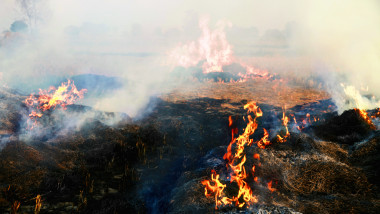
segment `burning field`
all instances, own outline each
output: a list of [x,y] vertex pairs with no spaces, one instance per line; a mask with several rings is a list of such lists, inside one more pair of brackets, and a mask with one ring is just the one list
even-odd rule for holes
[[380,209],[379,168],[380,157],[379,44],[380,4],[371,0],[363,4],[350,0],[339,3],[291,0],[289,4],[282,1],[244,1],[225,6],[214,0],[202,4],[185,0],[179,4],[152,1],[105,3],[91,0],[75,1],[11,0],[0,4],[0,9],[9,19],[0,20],[0,27],[5,29],[0,36],[0,213],[258,213],[378,213]]
[[[238,99],[234,90],[255,86],[257,93],[246,95],[253,97],[273,93],[272,83],[250,81],[245,83],[226,84],[220,83],[203,83],[204,91],[187,91],[183,94],[174,93],[154,98],[155,107],[142,119],[134,120],[125,115],[113,126],[107,122],[119,116],[115,113],[100,112],[84,106],[72,104],[76,97],[85,96],[84,90],[79,90],[70,81],[48,91],[41,90],[39,95],[24,96],[3,87],[1,95],[4,105],[1,110],[2,142],[1,161],[1,212],[22,213],[36,212],[47,213],[206,213],[214,212],[227,213],[234,212],[257,213],[261,212],[280,213],[375,213],[379,208],[378,185],[378,169],[380,136],[378,130],[378,111],[349,110],[340,115],[336,114],[336,107],[325,93],[310,89],[287,88],[288,99],[279,96],[271,96],[271,100],[257,102],[245,99],[244,93]],[[64,130],[61,124],[86,114],[86,118],[80,127]],[[25,137],[25,128],[31,131],[39,129],[41,134]],[[19,121],[27,114],[29,118],[26,127],[20,127]],[[24,109],[17,112],[13,109]]]

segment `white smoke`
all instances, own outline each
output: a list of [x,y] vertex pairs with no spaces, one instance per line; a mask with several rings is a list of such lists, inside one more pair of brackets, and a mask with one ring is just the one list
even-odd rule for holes
[[[46,87],[54,79],[89,73],[117,77],[125,86],[102,99],[92,100],[89,104],[102,110],[124,112],[132,116],[149,103],[149,97],[171,89],[172,85],[167,82],[172,67],[162,63],[167,61],[166,54],[180,43],[185,44],[189,41],[196,41],[203,31],[198,26],[199,13],[210,15],[210,27],[220,20],[228,20],[234,26],[226,29],[226,38],[230,43],[236,57],[255,67],[284,75],[292,72],[299,76],[319,76],[324,78],[329,90],[341,109],[350,108],[344,104],[344,99],[348,98],[340,84],[351,85],[357,89],[368,86],[370,94],[380,97],[378,83],[380,63],[380,22],[379,3],[375,0],[362,1],[348,0],[330,1],[326,0],[316,1],[291,0],[286,2],[278,0],[260,1],[243,0],[235,3],[212,0],[207,2],[186,0],[175,2],[165,0],[160,2],[151,0],[145,2],[117,1],[107,2],[98,0],[32,1],[28,2],[44,2],[38,5],[38,16],[34,17],[28,33],[2,32],[0,52],[0,74],[2,85],[17,86],[23,89]],[[25,16],[15,0],[1,1],[0,10],[4,16],[0,21],[1,30],[6,31],[15,20],[24,20],[30,22]]]
[[314,64],[318,64],[317,67],[324,67],[323,71],[317,70],[327,83],[328,89],[338,106],[340,111],[354,107],[367,109],[370,108],[379,107],[379,103],[374,99],[369,99],[362,96],[363,92],[359,92],[359,88],[364,87],[369,89],[366,93],[374,95],[380,99],[380,27],[380,2],[375,0],[362,1],[348,0],[338,0],[336,1],[312,1],[302,4],[302,9],[298,10],[298,14],[299,18],[297,22],[298,27],[293,36],[292,44],[297,50],[313,59]]

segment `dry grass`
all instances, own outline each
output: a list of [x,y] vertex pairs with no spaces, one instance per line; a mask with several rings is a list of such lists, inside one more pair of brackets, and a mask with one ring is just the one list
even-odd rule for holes
[[321,141],[317,143],[316,142],[315,146],[318,151],[322,154],[326,155],[338,161],[345,163],[347,163],[348,159],[348,151],[342,148],[342,147],[335,143],[325,141]]
[[273,81],[256,80],[240,83],[223,83],[211,82],[201,83],[197,82],[190,84],[185,84],[168,94],[162,95],[162,98],[167,101],[174,102],[185,101],[191,99],[202,98],[206,97],[216,99],[228,99],[232,102],[239,102],[242,100],[253,100],[258,102],[280,107],[286,106],[290,108],[296,105],[301,105],[305,103],[312,102],[323,99],[327,99],[330,97],[326,92],[310,88],[300,87],[302,86],[289,86],[286,84],[277,80]]
[[360,171],[352,167],[349,167],[344,165],[331,162],[323,162],[309,161],[298,167],[292,168],[284,173],[285,177],[284,182],[286,188],[290,191],[302,194],[320,193],[327,194],[345,194],[364,195],[369,192],[369,184],[364,174]]

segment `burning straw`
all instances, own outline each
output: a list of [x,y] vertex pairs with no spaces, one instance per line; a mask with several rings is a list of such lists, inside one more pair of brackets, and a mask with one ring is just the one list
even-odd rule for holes
[[[263,114],[261,110],[254,101],[245,104],[244,109],[248,109],[247,113],[248,123],[243,133],[236,138],[233,135],[238,133],[236,129],[232,129],[232,139],[223,158],[227,161],[226,167],[230,173],[228,178],[231,184],[236,183],[238,187],[238,192],[236,196],[228,197],[224,191],[227,187],[227,184],[224,184],[219,180],[220,176],[215,170],[212,170],[211,180],[205,180],[201,182],[205,187],[205,195],[208,197],[214,195],[215,199],[215,210],[220,206],[233,205],[240,208],[251,205],[258,202],[257,196],[253,195],[251,187],[246,179],[250,176],[244,165],[247,159],[244,149],[248,146],[250,147],[254,144],[256,144],[258,148],[264,149],[271,143],[268,139],[269,135],[266,129],[263,129],[264,133],[263,137],[258,141],[254,142],[250,137],[254,134],[258,127],[257,118],[261,117]],[[287,116],[285,116],[285,112],[283,112],[282,120],[286,130],[286,134],[282,136],[277,134],[277,141],[282,143],[285,142],[290,135],[287,126],[289,120]],[[276,189],[272,187],[272,180],[267,185],[269,191],[274,192]],[[254,164],[251,169],[252,176],[254,176],[256,166]],[[254,154],[253,158],[260,160],[259,154]],[[233,121],[231,117],[229,119],[229,126],[231,127]],[[258,183],[258,178],[254,177],[253,180]],[[248,113],[253,113],[254,117],[253,117]]]

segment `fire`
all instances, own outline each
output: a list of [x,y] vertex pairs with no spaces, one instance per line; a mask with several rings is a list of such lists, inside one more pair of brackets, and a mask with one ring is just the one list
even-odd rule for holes
[[229,126],[231,129],[232,140],[233,138],[234,140],[234,135],[238,134],[238,128],[235,126],[234,125],[232,117],[233,116],[229,116]]
[[[218,23],[218,28],[212,31],[208,28],[209,19],[204,18],[199,20],[199,27],[203,33],[198,40],[199,41],[194,41],[184,45],[176,47],[169,55],[175,60],[178,65],[185,67],[193,66],[197,65],[200,61],[205,60],[202,67],[204,73],[215,72],[223,72],[222,67],[225,65],[231,64],[233,61],[232,51],[232,47],[227,41],[224,29],[227,23],[221,22]],[[231,25],[228,22],[227,25]]]
[[41,197],[42,196],[38,194],[36,197],[36,202],[35,209],[34,213],[39,213],[42,206]]
[[260,155],[256,153],[255,153],[253,157],[256,159],[260,160]]
[[17,201],[13,201],[15,202],[11,205],[11,213],[17,213],[17,211],[19,208],[21,204],[20,202],[16,200]]
[[316,122],[320,120],[318,119],[320,118],[313,116],[313,119],[311,119],[311,117],[310,113],[307,113],[306,116],[306,118],[302,120],[301,125],[298,124],[296,117],[292,114],[289,116],[293,117],[294,124],[296,128],[300,131],[301,131],[306,127],[311,124]]
[[365,110],[361,109],[359,109],[355,108],[354,110],[359,113],[359,114],[362,118],[371,128],[372,129],[374,129],[375,131],[376,128],[371,119],[368,115],[368,114]]
[[283,114],[282,121],[283,125],[285,128],[286,132],[285,136],[282,137],[281,135],[277,135],[278,139],[279,142],[283,143],[287,141],[287,139],[290,135],[287,124],[288,124],[289,120],[289,119],[285,114],[285,112],[286,108],[283,108]]
[[380,117],[380,107],[375,114],[375,115],[372,116],[372,118]]
[[[239,189],[237,195],[230,197],[225,196],[224,191],[228,184],[222,184],[219,178],[221,176],[212,169],[211,180],[203,180],[202,183],[205,187],[205,196],[208,197],[214,195],[215,201],[215,209],[218,209],[218,206],[227,205],[234,205],[240,208],[245,206],[249,206],[259,201],[253,193],[251,188],[247,181],[248,175],[244,165],[247,159],[244,151],[246,146],[250,146],[253,144],[257,144],[258,148],[264,149],[271,142],[268,140],[269,134],[264,128],[264,136],[259,141],[255,142],[250,137],[258,128],[257,118],[261,117],[264,114],[255,102],[250,102],[243,107],[247,109],[248,117],[248,123],[243,133],[236,138],[234,137],[235,131],[232,131],[232,139],[223,158],[227,161],[226,167],[230,173],[228,178],[231,183],[236,183]],[[290,135],[287,128],[288,119],[283,112],[283,123],[287,131],[286,138]],[[259,178],[254,176],[256,167],[254,164],[251,169],[254,182],[259,183]],[[256,152],[253,156],[254,159],[260,160],[260,155]],[[232,117],[229,117],[229,125],[232,129],[233,122]],[[271,187],[272,183],[270,183],[270,189],[273,193],[274,189]],[[255,116],[253,117],[250,113],[251,113]]]
[[34,122],[30,128],[32,129],[37,123],[37,118],[41,118],[43,116],[43,112],[50,109],[54,109],[59,105],[62,109],[66,109],[66,106],[74,104],[75,100],[82,99],[84,94],[88,90],[84,89],[78,90],[74,84],[74,81],[69,80],[61,84],[57,89],[52,86],[47,90],[39,89],[39,95],[35,97],[32,93],[28,98],[26,98],[24,102],[28,107],[32,109],[29,115],[29,119]]
[[[221,184],[219,180],[219,174],[215,174],[217,173],[213,170],[212,169],[211,182],[208,180],[206,180],[202,181],[202,184],[206,186],[205,189],[205,195],[207,196],[211,196],[211,194],[207,192],[210,191],[212,192],[210,193],[215,193],[215,198],[216,204],[215,209],[217,209],[217,207],[223,203],[224,204],[230,204],[229,200],[227,200],[227,197],[225,197],[221,198],[223,191],[226,186],[226,185]],[[214,184],[213,186],[211,183],[212,181]]]
[[268,189],[272,192],[276,191],[276,189],[272,187],[272,181],[268,182],[267,185]]
[[30,118],[35,118],[40,117],[38,118],[42,117],[43,114],[41,113],[37,113],[36,111],[32,111],[29,115]]
[[[218,21],[216,30],[210,30],[208,26],[209,19],[204,17],[199,22],[199,28],[201,29],[202,33],[197,41],[192,41],[184,45],[180,44],[171,51],[169,55],[176,65],[188,68],[188,67],[195,66],[202,62],[202,70],[205,74],[213,72],[223,72],[223,66],[229,65],[235,63],[246,69],[245,73],[240,73],[237,75],[241,78],[237,80],[231,80],[231,82],[245,82],[250,79],[260,78],[268,80],[273,77],[267,70],[262,70],[249,65],[234,57],[231,44],[227,41],[224,29],[227,26],[231,26],[231,23],[223,21]],[[218,82],[224,83],[223,79]]]
[[262,149],[265,149],[267,145],[268,146],[270,143],[270,142],[268,138],[269,138],[269,134],[267,130],[264,128],[263,127],[264,135],[260,140],[260,141],[257,142],[257,146]]

